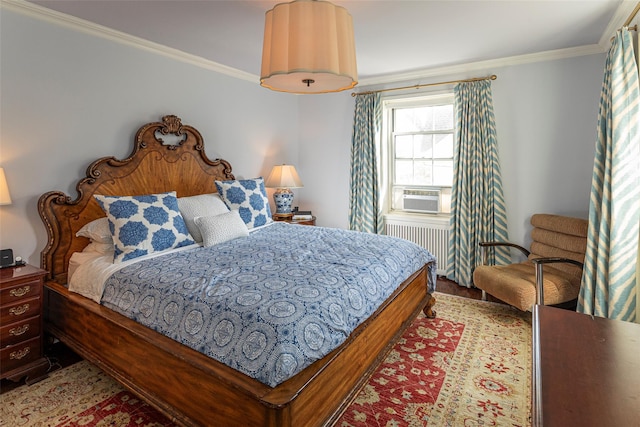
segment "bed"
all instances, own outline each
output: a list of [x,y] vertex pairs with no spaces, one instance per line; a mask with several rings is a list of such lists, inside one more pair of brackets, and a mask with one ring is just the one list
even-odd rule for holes
[[[133,196],[173,192],[179,198],[217,193],[216,181],[234,181],[231,165],[223,159],[211,160],[205,155],[203,138],[195,128],[182,124],[180,118],[170,115],[157,122],[145,124],[135,134],[133,152],[125,160],[107,156],[91,163],[84,177],[77,184],[78,197],[74,199],[59,191],[48,192],[39,198],[38,209],[48,234],[48,242],[41,255],[41,267],[48,271],[45,283],[45,331],[93,363],[180,425],[305,426],[332,425],[352,400],[404,331],[422,310],[427,317],[434,317],[435,259],[419,265],[372,310],[336,347],[290,376],[268,384],[165,335],[87,297],[69,290],[69,265],[73,257],[85,250],[92,241],[76,234],[86,225],[106,215],[96,197]],[[332,229],[286,224],[268,224],[251,231],[256,235],[274,234],[278,227],[288,227],[298,233],[309,233],[319,241],[324,240]],[[177,253],[198,252],[204,249],[188,246]],[[305,262],[301,256],[294,262]]]

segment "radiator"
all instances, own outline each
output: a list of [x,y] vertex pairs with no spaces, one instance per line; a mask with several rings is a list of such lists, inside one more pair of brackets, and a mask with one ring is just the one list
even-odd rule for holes
[[415,243],[423,247],[433,254],[437,260],[437,275],[446,275],[448,255],[449,229],[449,224],[440,222],[432,222],[416,220],[399,220],[386,218],[385,221],[385,234],[405,239]]

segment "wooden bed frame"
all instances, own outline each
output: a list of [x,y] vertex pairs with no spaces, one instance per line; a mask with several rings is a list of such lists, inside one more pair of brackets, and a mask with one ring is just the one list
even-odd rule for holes
[[[45,330],[144,399],[179,425],[303,426],[329,426],[335,422],[405,330],[422,309],[429,318],[435,316],[431,309],[435,300],[427,291],[428,280],[427,265],[414,273],[371,317],[355,330],[344,344],[295,376],[274,388],[270,387],[77,294],[71,293],[66,288],[68,263],[73,252],[81,251],[88,242],[86,238],[74,237],[83,224],[105,215],[92,195],[139,195],[176,190],[178,197],[216,192],[215,179],[234,179],[230,164],[223,160],[210,161],[205,154],[202,136],[194,127],[183,125],[177,116],[164,116],[163,121],[143,125],[136,134],[132,155],[123,160],[106,157],[93,162],[77,185],[78,198],[73,200],[62,192],[50,192],[40,196],[38,210],[48,232],[48,243],[41,255],[41,267],[49,272],[45,284]],[[165,135],[178,140],[171,143],[162,142]]]

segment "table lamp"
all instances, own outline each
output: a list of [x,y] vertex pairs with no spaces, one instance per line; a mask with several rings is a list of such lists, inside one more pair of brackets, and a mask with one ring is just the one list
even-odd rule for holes
[[[0,167],[0,205],[8,205],[12,203],[4,171],[4,169]],[[14,262],[13,253],[12,249],[0,249],[0,268],[2,268],[14,266]]]
[[274,196],[274,200],[276,207],[276,212],[273,217],[280,218],[291,218],[293,215],[291,207],[294,195],[290,188],[301,188],[303,185],[294,166],[285,164],[276,166],[275,165],[265,183],[266,187],[275,188]]
[[0,205],[8,205],[12,203],[4,171],[4,169],[0,166]]

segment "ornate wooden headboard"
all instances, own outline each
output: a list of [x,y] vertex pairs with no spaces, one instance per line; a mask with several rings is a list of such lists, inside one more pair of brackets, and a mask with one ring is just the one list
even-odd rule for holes
[[[59,190],[43,194],[38,201],[38,209],[48,234],[48,244],[41,253],[41,267],[49,272],[48,279],[65,285],[69,260],[72,254],[81,250],[88,244],[88,239],[76,236],[77,231],[87,223],[105,215],[93,196],[97,194],[106,195],[139,195],[175,191],[178,197],[217,192],[214,180],[224,180],[235,179],[230,164],[222,159],[211,160],[205,155],[202,136],[195,128],[181,123],[181,119],[173,115],[167,115],[159,122],[148,123],[140,128],[135,136],[133,151],[129,157],[121,160],[111,157],[103,157],[90,164],[84,177],[75,185],[79,197],[74,200]],[[162,136],[176,141],[165,142]]]

